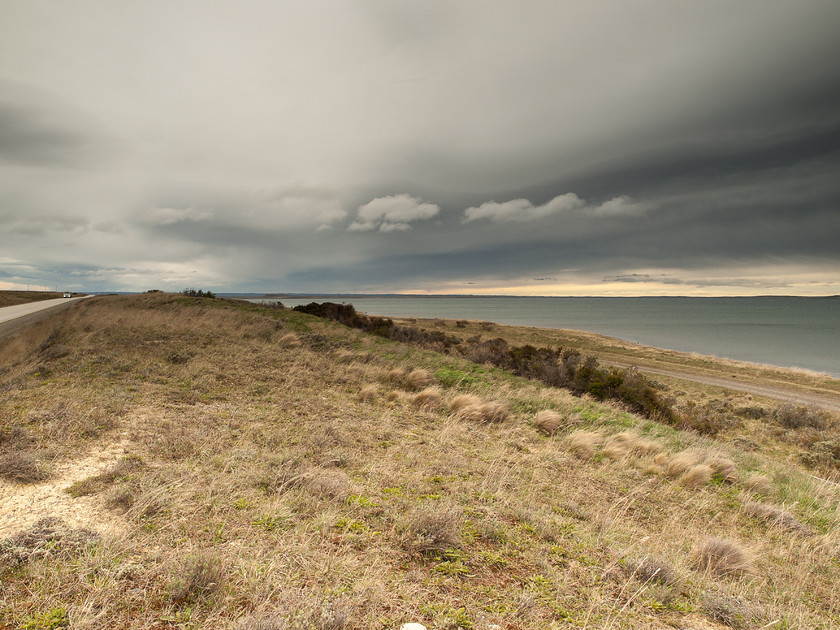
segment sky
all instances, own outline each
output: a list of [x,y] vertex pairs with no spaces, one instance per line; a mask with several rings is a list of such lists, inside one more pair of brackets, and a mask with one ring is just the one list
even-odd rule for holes
[[42,288],[85,291],[208,290],[219,292],[394,293],[551,295],[840,295],[840,3],[835,0],[586,0],[269,0],[73,0],[0,0],[0,289]]

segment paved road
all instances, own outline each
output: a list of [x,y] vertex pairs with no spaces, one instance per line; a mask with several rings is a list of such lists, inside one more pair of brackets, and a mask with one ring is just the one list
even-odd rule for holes
[[60,310],[79,300],[84,299],[91,296],[84,296],[72,298],[58,298],[5,307],[0,308],[0,339],[13,334],[23,327],[48,317]]

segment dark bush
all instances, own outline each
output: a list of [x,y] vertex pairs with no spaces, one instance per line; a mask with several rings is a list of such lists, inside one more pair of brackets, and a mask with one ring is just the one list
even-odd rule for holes
[[428,331],[412,327],[396,325],[391,319],[359,314],[351,304],[313,303],[297,306],[294,310],[335,321],[386,338],[443,352],[455,352],[475,363],[487,363],[526,378],[540,381],[550,386],[566,388],[579,395],[587,393],[599,400],[613,399],[621,401],[633,411],[653,419],[675,424],[676,415],[669,402],[662,399],[648,381],[634,370],[602,369],[594,356],[583,357],[577,349],[561,349],[539,348],[529,345],[512,347],[502,338],[485,340],[478,336],[472,337],[464,342],[441,331]]
[[774,417],[783,427],[793,429],[806,427],[817,429],[824,429],[827,423],[827,414],[814,406],[794,405],[791,403],[785,403],[778,408],[774,414]]
[[209,291],[205,291],[198,289],[191,288],[187,288],[181,291],[181,294],[189,297],[210,298],[215,298],[216,296],[213,292]]

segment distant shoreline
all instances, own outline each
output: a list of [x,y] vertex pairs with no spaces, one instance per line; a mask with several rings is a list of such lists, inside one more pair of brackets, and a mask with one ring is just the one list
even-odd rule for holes
[[730,299],[765,299],[769,298],[780,299],[840,299],[840,295],[809,296],[787,295],[765,295],[747,296],[743,295],[721,296],[660,295],[632,296],[574,295],[557,296],[547,295],[475,294],[412,294],[390,293],[276,293],[267,294],[253,293],[218,293],[219,297],[247,299],[319,299],[376,298],[466,298],[478,299],[485,298],[542,299],[616,299],[625,300],[648,299],[688,299],[707,300]]

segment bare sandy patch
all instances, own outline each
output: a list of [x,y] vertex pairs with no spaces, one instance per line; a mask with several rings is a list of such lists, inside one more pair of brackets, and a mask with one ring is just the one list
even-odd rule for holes
[[65,491],[72,484],[102,472],[114,464],[122,456],[126,454],[127,441],[120,441],[95,450],[82,459],[55,465],[55,474],[48,480],[38,483],[20,484],[0,479],[0,538],[5,538],[31,526],[42,518],[59,517],[70,527],[83,527],[101,532],[115,532],[123,527],[121,519],[105,508],[101,497],[93,496],[73,497]]

